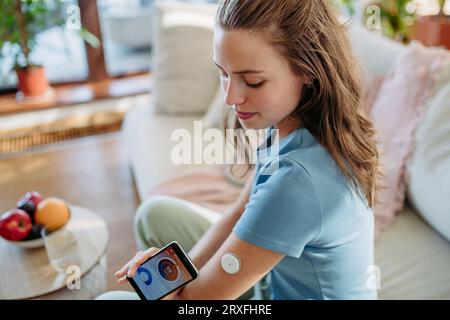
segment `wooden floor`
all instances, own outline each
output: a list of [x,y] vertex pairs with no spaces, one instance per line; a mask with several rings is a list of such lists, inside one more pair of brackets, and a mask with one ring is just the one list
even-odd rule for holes
[[110,134],[85,138],[50,146],[40,150],[18,156],[0,159],[0,213],[13,208],[21,195],[28,191],[33,190],[41,192],[44,197],[55,196],[77,205],[83,206],[97,213],[105,219],[110,233],[110,240],[108,250],[108,290],[118,289],[133,290],[128,285],[118,287],[113,278],[114,272],[135,253],[135,247],[132,229],[132,221],[138,201],[130,168],[123,149],[120,132]]

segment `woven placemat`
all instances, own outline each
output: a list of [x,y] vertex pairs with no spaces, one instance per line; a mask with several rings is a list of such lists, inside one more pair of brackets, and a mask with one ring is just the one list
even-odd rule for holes
[[16,128],[12,130],[0,130],[0,155],[4,155],[18,153],[30,150],[34,148],[59,142],[83,137],[116,131],[120,130],[124,115],[124,112],[99,112],[92,114],[80,116],[70,116],[50,122],[24,128]]

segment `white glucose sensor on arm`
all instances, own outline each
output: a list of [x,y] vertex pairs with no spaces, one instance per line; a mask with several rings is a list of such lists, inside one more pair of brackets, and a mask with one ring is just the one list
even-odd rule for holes
[[231,253],[227,253],[225,254],[224,254],[221,260],[221,265],[224,271],[227,273],[232,275],[238,273],[240,270],[240,262],[239,258],[235,255]]

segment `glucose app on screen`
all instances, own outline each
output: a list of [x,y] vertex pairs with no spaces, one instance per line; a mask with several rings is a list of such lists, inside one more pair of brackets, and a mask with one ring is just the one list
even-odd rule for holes
[[169,247],[165,250],[142,265],[138,268],[136,276],[133,279],[144,295],[147,299],[152,300],[157,299],[193,278],[190,274],[176,254],[173,249]]

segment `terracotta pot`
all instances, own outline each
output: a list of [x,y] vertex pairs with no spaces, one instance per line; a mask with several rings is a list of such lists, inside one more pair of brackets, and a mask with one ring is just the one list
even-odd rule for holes
[[417,21],[413,30],[412,38],[421,42],[427,46],[443,46],[450,50],[450,16],[424,16]]
[[16,69],[16,73],[18,78],[18,85],[19,89],[25,97],[33,97],[40,96],[45,94],[49,88],[48,80],[45,74],[44,66],[32,66],[25,68],[20,68]]

